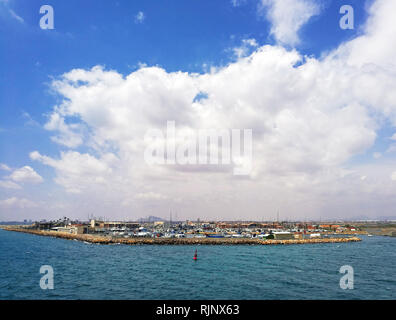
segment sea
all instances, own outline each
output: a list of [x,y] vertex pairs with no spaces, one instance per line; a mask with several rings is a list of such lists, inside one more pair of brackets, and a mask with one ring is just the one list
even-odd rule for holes
[[[201,245],[166,245],[102,245],[0,230],[0,299],[121,299],[125,300],[180,299],[184,300],[203,299],[221,299],[225,300],[242,299],[256,300],[293,299],[396,299],[396,238],[377,236],[370,237],[361,236],[363,241],[354,243],[340,243],[262,246],[258,245],[223,245],[219,246]],[[50,266],[53,271],[53,289],[42,289],[39,280],[49,274],[40,272],[41,266]],[[348,266],[349,288],[342,289],[339,281],[347,274],[340,273],[341,266]],[[193,255],[197,248],[198,260],[194,262]]]

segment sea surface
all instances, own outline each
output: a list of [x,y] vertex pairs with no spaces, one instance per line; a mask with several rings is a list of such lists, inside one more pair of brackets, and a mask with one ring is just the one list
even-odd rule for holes
[[[217,299],[396,299],[396,238],[375,236],[371,237],[362,236],[363,242],[349,243],[264,246],[255,245],[239,246],[158,246],[99,245],[70,240],[52,238],[0,230],[0,299]],[[54,290],[41,290],[39,283],[42,276],[39,271],[42,265],[51,265],[54,271]],[[354,289],[344,290],[340,288],[340,279],[343,275],[338,271],[342,265],[351,265],[354,271]],[[195,249],[198,249],[198,261],[192,260]]]

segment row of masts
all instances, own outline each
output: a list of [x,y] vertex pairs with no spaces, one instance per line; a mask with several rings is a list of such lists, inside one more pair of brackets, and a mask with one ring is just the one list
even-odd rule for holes
[[[92,214],[88,214],[88,221],[92,220],[109,221],[114,220],[107,217],[94,217],[94,215]],[[172,209],[169,209],[169,224],[172,225],[173,220],[173,216]],[[276,221],[278,224],[280,221],[280,219],[279,210],[277,210]],[[178,215],[176,210],[175,215],[175,222],[178,222]],[[263,216],[261,220],[263,222],[268,220],[263,219],[265,218]],[[146,222],[150,222],[150,217],[148,217]],[[239,219],[238,221],[244,221],[243,219]],[[200,221],[199,217],[197,221]],[[287,222],[290,219],[286,219]],[[322,218],[322,216],[320,219],[321,222]],[[306,218],[303,220],[306,221]],[[212,219],[207,219],[210,220],[214,220]]]

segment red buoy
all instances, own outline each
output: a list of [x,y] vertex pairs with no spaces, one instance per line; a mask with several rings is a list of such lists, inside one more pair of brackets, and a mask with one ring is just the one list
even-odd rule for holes
[[193,259],[196,260],[197,260],[197,250],[195,250],[195,253]]

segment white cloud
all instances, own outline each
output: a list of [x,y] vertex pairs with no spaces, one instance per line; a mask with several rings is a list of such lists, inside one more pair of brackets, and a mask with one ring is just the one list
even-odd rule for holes
[[231,5],[234,7],[238,7],[246,3],[246,0],[231,0]]
[[[331,216],[343,206],[350,213],[371,208],[376,204],[387,210],[392,210],[396,191],[389,178],[389,173],[380,164],[367,168],[353,166],[348,161],[358,155],[369,151],[375,142],[382,118],[390,119],[396,126],[396,69],[390,53],[396,54],[393,39],[383,37],[382,27],[389,25],[394,34],[396,29],[395,20],[388,12],[396,8],[396,1],[382,0],[375,3],[379,11],[373,11],[365,33],[319,59],[303,57],[297,50],[287,50],[281,46],[262,46],[247,56],[241,54],[237,61],[221,68],[215,68],[205,74],[191,74],[184,72],[169,72],[159,67],[143,67],[125,77],[118,72],[98,66],[89,70],[77,69],[72,70],[53,83],[53,88],[65,100],[53,109],[46,127],[57,134],[54,141],[71,149],[60,154],[58,159],[33,152],[30,157],[54,168],[56,173],[55,181],[68,192],[77,194],[87,203],[97,203],[95,210],[105,213],[103,203],[109,203],[116,216],[121,212],[148,212],[159,215],[178,199],[177,206],[184,208],[187,216],[200,217],[204,212],[210,217],[238,218],[243,214],[256,218],[259,214],[267,217],[278,208],[295,216],[322,214]],[[145,145],[144,136],[148,129],[163,129],[172,119],[181,130],[221,128],[253,129],[253,173],[245,179],[235,180],[230,170],[217,168],[153,167],[147,165],[143,159]],[[285,23],[279,20],[277,10],[287,2],[281,1],[272,7],[274,19],[274,34],[280,42],[295,43],[298,31],[315,11],[308,8],[300,18],[291,17]],[[296,13],[300,12],[308,2],[297,1]],[[82,145],[88,150],[81,154],[73,149]],[[376,44],[376,50],[364,50],[371,42]],[[194,100],[199,93],[205,93],[206,99]],[[162,199],[162,201],[129,201],[139,199]],[[244,44],[255,47],[257,43],[251,39]],[[165,201],[169,206],[156,204]]]
[[139,24],[144,22],[146,16],[145,16],[144,12],[140,11],[136,14],[135,19],[135,23]]
[[112,171],[111,164],[117,162],[117,159],[111,154],[105,154],[99,159],[96,158],[88,154],[83,154],[71,151],[61,153],[61,158],[57,160],[46,156],[43,156],[36,151],[30,154],[31,159],[39,161],[54,168],[57,174],[55,181],[64,187],[67,192],[74,193],[79,193],[92,187],[105,184],[112,175]]
[[12,17],[18,21],[18,22],[23,23],[24,23],[24,19],[18,15],[11,9],[9,9],[9,11]]
[[376,159],[378,159],[382,157],[382,154],[379,152],[374,152],[373,154],[373,158]]
[[11,169],[8,165],[1,163],[0,164],[0,169],[6,171],[11,171]]
[[23,198],[11,197],[11,198],[0,200],[0,207],[8,209],[20,209],[33,208],[38,206],[36,203],[30,200]]
[[243,39],[240,47],[236,47],[232,49],[232,50],[237,58],[239,58],[247,56],[249,54],[251,54],[252,49],[254,49],[258,47],[258,44],[256,40],[252,38],[250,39]]
[[320,12],[320,6],[317,1],[313,0],[261,0],[259,8],[259,12],[267,17],[271,24],[271,28],[270,32],[280,44],[284,44],[294,46],[298,44],[300,40],[298,34],[302,26],[308,22],[312,16],[318,15]]
[[15,11],[9,8],[9,1],[7,0],[0,0],[0,4],[3,5],[4,9],[9,13],[12,18],[16,20],[20,23],[24,23],[24,19],[18,15]]
[[136,194],[135,198],[137,199],[144,200],[163,200],[168,198],[168,197],[162,194],[157,193],[153,192],[148,192],[144,193],[140,193]]
[[25,125],[30,126],[40,126],[38,122],[32,118],[30,114],[28,112],[24,112],[23,111],[22,116],[25,120],[26,118]]
[[0,180],[0,186],[1,188],[14,189],[21,189],[21,187],[19,185],[12,181],[4,180]]
[[21,168],[14,170],[8,178],[16,182],[27,183],[31,183],[35,184],[43,182],[43,178],[33,169],[29,166],[25,166]]
[[45,129],[52,131],[57,131],[58,135],[51,138],[53,141],[68,147],[77,147],[83,143],[83,139],[80,125],[76,124],[71,124],[65,125],[64,118],[61,113],[53,113],[50,117],[49,121],[44,125]]
[[[374,64],[385,68],[389,65],[395,66],[396,64],[394,57],[396,43],[395,30],[394,13],[396,9],[396,2],[388,0],[377,0],[372,3],[368,10],[369,17],[363,29],[364,33],[363,35],[343,44],[334,53],[338,55],[348,55],[348,64],[356,66],[362,66],[366,65],[366,70],[369,71],[371,66],[368,64]],[[395,90],[390,90],[389,94],[384,101],[395,101]],[[371,88],[375,93],[375,86]],[[393,70],[389,70],[391,75]]]

